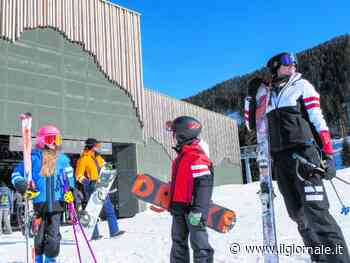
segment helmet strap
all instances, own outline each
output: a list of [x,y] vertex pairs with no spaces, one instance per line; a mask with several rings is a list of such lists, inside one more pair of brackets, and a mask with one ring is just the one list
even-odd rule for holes
[[186,145],[190,145],[195,141],[199,139],[196,138],[193,138],[189,139],[182,141],[179,142],[178,140],[176,147],[175,145],[174,149],[179,152],[180,152],[183,146]]

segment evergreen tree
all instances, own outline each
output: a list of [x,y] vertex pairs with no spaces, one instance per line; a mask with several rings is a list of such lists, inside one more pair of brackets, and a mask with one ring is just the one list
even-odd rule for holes
[[349,167],[350,165],[350,145],[347,139],[348,138],[344,138],[342,146],[342,148],[343,146],[341,155],[342,159],[342,163],[344,167]]

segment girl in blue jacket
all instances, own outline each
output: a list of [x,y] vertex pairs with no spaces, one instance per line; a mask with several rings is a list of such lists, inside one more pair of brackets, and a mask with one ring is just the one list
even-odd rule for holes
[[64,153],[60,152],[61,140],[60,132],[54,125],[45,125],[38,129],[36,140],[36,149],[33,150],[31,155],[32,165],[32,182],[27,182],[24,176],[24,165],[22,161],[14,170],[12,174],[11,180],[17,191],[23,194],[30,188],[38,192],[40,194],[33,199],[33,203],[35,214],[32,228],[36,230],[34,238],[35,250],[35,263],[55,263],[59,253],[61,236],[59,230],[61,215],[64,209],[64,201],[69,193],[64,193],[63,187],[65,179],[69,182],[69,186],[73,189],[74,185],[73,169],[70,164],[70,160]]

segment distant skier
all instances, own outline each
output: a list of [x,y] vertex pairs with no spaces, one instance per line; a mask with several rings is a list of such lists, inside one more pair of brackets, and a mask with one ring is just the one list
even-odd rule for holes
[[[271,92],[267,110],[271,155],[273,159],[273,171],[276,177],[280,191],[283,196],[290,218],[297,223],[299,232],[306,246],[316,249],[318,247],[330,247],[333,253],[320,255],[316,253],[310,253],[311,258],[314,262],[341,263],[349,263],[350,259],[347,246],[341,230],[329,212],[329,201],[321,178],[331,180],[336,174],[335,165],[332,154],[333,150],[329,130],[320,107],[320,97],[313,85],[303,78],[301,74],[296,72],[297,63],[296,59],[292,54],[285,52],[274,56],[268,61],[267,66],[272,76],[270,87]],[[326,172],[322,174],[317,173],[293,158],[293,153],[297,153],[318,166],[324,166]],[[341,253],[336,253],[336,245],[343,247]]]
[[172,165],[172,177],[170,189],[170,212],[173,217],[172,228],[172,245],[170,259],[170,263],[189,263],[190,259],[188,241],[189,235],[192,249],[193,249],[193,260],[197,263],[213,263],[213,257],[214,251],[208,241],[208,236],[205,225],[207,219],[209,206],[212,194],[213,186],[213,176],[212,162],[209,160],[208,145],[198,138],[202,128],[202,124],[193,117],[185,116],[181,116],[172,121],[167,123],[167,129],[173,133],[173,137],[176,141],[175,151],[177,152],[177,156]]
[[[85,143],[85,148],[79,159],[77,163],[76,172],[76,180],[83,184],[85,197],[88,200],[91,194],[95,191],[96,187],[96,183],[99,178],[99,171],[105,164],[104,158],[96,152],[100,149],[101,145],[95,138],[88,138]],[[125,231],[119,229],[117,218],[116,214],[109,196],[108,195],[103,205],[103,209],[106,216],[109,228],[110,237],[115,237],[120,235],[124,233]],[[99,239],[103,236],[99,234],[97,223],[93,233],[92,239],[95,240]]]
[[36,139],[36,148],[32,152],[32,181],[27,182],[24,177],[24,164],[20,163],[13,171],[11,180],[17,191],[24,195],[30,190],[34,190],[40,193],[33,200],[35,215],[32,221],[32,231],[34,235],[35,251],[35,263],[55,263],[60,250],[60,245],[61,235],[59,231],[62,213],[64,209],[64,202],[70,199],[72,195],[71,191],[63,193],[63,179],[65,175],[68,178],[70,187],[74,188],[74,180],[73,171],[68,157],[60,151],[61,141],[60,131],[54,125],[45,125],[39,128]]

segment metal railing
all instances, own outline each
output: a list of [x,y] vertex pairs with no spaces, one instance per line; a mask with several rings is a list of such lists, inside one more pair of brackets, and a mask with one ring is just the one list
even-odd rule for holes
[[250,159],[256,159],[257,157],[257,145],[250,145],[246,146],[240,147],[240,152],[241,160],[244,160],[245,165],[245,169],[246,173],[247,183],[251,183],[252,181],[251,171],[250,166]]

